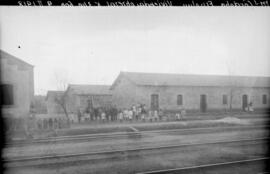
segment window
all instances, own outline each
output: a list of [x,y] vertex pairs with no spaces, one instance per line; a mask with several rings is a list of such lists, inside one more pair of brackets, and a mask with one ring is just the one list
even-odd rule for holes
[[178,95],[177,98],[177,105],[183,105],[183,96],[182,95]]
[[264,94],[263,97],[263,102],[262,100],[263,104],[267,104],[267,95]]
[[227,105],[228,104],[228,100],[227,95],[223,95],[223,101],[222,99],[223,103],[222,101],[223,105]]
[[9,84],[1,84],[0,87],[0,101],[1,105],[13,105],[14,103],[13,96],[14,98],[13,93],[13,86]]

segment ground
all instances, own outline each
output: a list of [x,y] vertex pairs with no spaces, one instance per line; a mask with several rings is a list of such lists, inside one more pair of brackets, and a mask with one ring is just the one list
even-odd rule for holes
[[[58,142],[35,144],[31,144],[20,146],[10,146],[4,149],[4,157],[7,159],[48,155],[57,155],[99,152],[121,150],[126,153],[87,157],[70,161],[66,159],[60,163],[50,164],[46,166],[18,169],[14,168],[10,168],[7,173],[72,173],[133,173],[142,172],[150,170],[157,170],[190,166],[218,162],[247,159],[267,155],[267,144],[259,141],[241,143],[226,143],[206,145],[188,146],[195,143],[206,143],[216,141],[224,141],[268,137],[269,133],[266,127],[245,129],[244,127],[251,126],[266,125],[268,119],[264,118],[237,118],[228,116],[213,120],[207,120],[197,119],[174,122],[130,123],[97,124],[90,127],[86,124],[82,125],[73,125],[71,129],[61,130],[57,132],[58,136],[66,136],[84,134],[100,135],[102,133],[109,133],[124,132],[122,133],[152,131],[141,136],[128,136],[116,138],[109,138],[107,139],[101,138],[82,141]],[[152,147],[155,146],[166,146],[169,145],[188,145],[180,148],[171,148],[167,149],[129,152],[128,149]],[[248,167],[244,167],[245,171],[257,172],[263,172],[263,164],[254,165]],[[153,130],[190,129],[197,128],[197,131],[183,132],[153,132]],[[211,173],[224,173],[225,169],[217,168]],[[233,172],[243,172],[243,168],[235,166]],[[216,128],[202,132],[201,128]]]

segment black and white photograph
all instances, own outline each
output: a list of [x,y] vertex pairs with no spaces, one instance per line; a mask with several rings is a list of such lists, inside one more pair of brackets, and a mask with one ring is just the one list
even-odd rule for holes
[[270,66],[270,8],[266,7],[86,7],[55,7],[0,6],[0,59],[1,71],[0,82],[2,149],[2,173],[9,174],[151,174],[155,173],[186,174],[261,174],[270,173],[270,168],[266,166],[269,161]]

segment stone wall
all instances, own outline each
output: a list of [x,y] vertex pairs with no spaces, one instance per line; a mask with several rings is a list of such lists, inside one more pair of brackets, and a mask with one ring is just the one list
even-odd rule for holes
[[77,107],[78,107],[83,111],[85,111],[88,106],[88,102],[89,100],[92,101],[92,105],[94,108],[101,107],[106,107],[111,106],[112,102],[112,96],[110,95],[78,95],[79,99],[79,102]]
[[71,90],[67,92],[65,97],[67,109],[68,113],[71,114],[76,115],[78,112],[79,109],[83,114],[85,112],[87,107],[88,107],[88,100],[92,100],[92,103],[94,108],[101,107],[106,107],[111,106],[112,102],[112,96],[110,95],[90,95],[92,94],[86,95],[87,94],[83,95],[74,94]]
[[[232,110],[242,110],[242,97],[244,94],[248,95],[248,102],[253,102],[253,108],[261,110],[262,109],[268,109],[270,106],[270,88],[260,88],[256,87],[252,88],[245,88],[215,87],[194,87],[160,86],[137,86],[125,79],[122,79],[121,83],[118,84],[113,90],[113,102],[117,107],[121,108],[125,107],[128,108],[135,104],[146,104],[146,108],[150,108],[151,102],[151,94],[159,94],[159,105],[161,109],[168,110],[178,110],[182,108],[192,111],[200,111],[200,95],[205,94],[207,98],[207,111],[211,111],[220,110],[225,111],[230,109],[230,103],[231,89],[232,91]],[[177,95],[181,94],[183,97],[183,105],[177,105]],[[267,104],[263,104],[263,94],[267,95]],[[223,95],[227,95],[227,104],[223,104]]]
[[13,91],[13,101],[14,101],[13,105],[7,106],[3,106],[2,110],[4,115],[6,114],[10,114],[14,117],[25,117],[29,114],[30,106],[32,100],[34,95],[33,86],[34,86],[33,81],[33,67],[26,66],[22,67],[12,62],[12,60],[7,59],[3,59],[1,56],[1,84],[7,84],[12,85]]
[[[140,101],[143,100],[145,101],[145,96],[142,96],[142,92],[141,94],[137,93],[137,89],[135,85],[131,82],[125,78],[122,78],[120,83],[116,85],[112,91],[112,101],[113,105],[116,105],[116,107],[121,109],[128,108]],[[141,96],[139,97],[137,99],[137,96]]]

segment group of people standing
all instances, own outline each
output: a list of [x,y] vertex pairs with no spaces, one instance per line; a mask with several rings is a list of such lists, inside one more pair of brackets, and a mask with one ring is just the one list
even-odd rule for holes
[[[89,111],[82,114],[78,109],[78,122],[87,121],[96,121],[94,120],[101,122],[113,122],[117,121],[122,122],[143,121],[143,122],[148,121],[159,121],[163,120],[164,116],[164,113],[162,109],[147,109],[146,105],[144,104],[137,104],[139,105],[134,105],[129,108],[118,109],[115,107],[101,107],[97,108],[89,109]],[[176,120],[181,120],[186,111],[182,110],[175,115]]]
[[253,103],[251,102],[247,105],[248,106],[243,109],[247,112],[253,112],[254,111],[253,107]]
[[[123,110],[119,110],[118,112],[118,116],[117,117],[120,122],[127,121],[134,121],[132,120],[139,121],[144,121],[142,122],[149,121],[159,121],[166,120],[169,118],[165,116],[168,115],[164,113],[162,109],[147,109],[146,106],[147,105],[141,104],[137,106],[134,105],[130,108],[124,108]],[[185,109],[181,109],[173,115],[170,114],[173,119],[176,120],[182,120],[186,114],[186,113]]]
[[125,108],[121,110],[118,111],[118,113],[117,117],[120,122],[124,121],[128,121],[137,120],[135,121],[141,120],[145,120],[146,114],[147,116],[146,106],[143,104],[141,104],[137,106],[134,105],[130,108]]
[[116,107],[96,107],[98,108],[94,108],[86,110],[86,112],[82,113],[79,109],[77,114],[78,118],[78,122],[85,121],[92,121],[96,120],[109,121],[113,121],[117,120],[117,115],[118,109],[117,111]]

